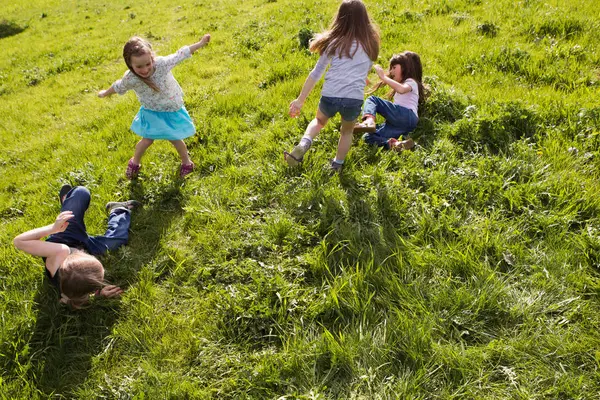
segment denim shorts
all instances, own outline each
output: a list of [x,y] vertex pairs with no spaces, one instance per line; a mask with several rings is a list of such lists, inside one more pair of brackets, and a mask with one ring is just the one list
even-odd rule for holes
[[322,96],[318,106],[319,110],[329,118],[331,118],[339,112],[343,120],[351,122],[357,119],[361,112],[363,100],[346,98],[330,97]]

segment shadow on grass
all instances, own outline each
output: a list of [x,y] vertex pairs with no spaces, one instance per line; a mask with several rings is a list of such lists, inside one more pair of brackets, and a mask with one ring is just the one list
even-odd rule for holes
[[58,303],[58,292],[46,281],[41,290],[36,297],[37,316],[34,331],[29,341],[30,361],[32,367],[28,372],[30,384],[46,396],[61,395],[69,396],[77,386],[84,382],[92,365],[92,357],[102,353],[103,347],[107,345],[104,340],[110,333],[112,327],[119,315],[120,304],[117,300],[105,301],[96,301],[85,309],[74,311]]
[[18,25],[13,22],[5,20],[1,21],[0,22],[0,39],[16,35],[20,33],[26,29],[26,27],[22,27]]
[[110,254],[106,257],[107,269],[107,279],[125,288],[137,280],[137,274],[144,265],[153,260],[160,250],[162,237],[171,224],[173,219],[178,218],[183,212],[183,199],[181,191],[181,180],[175,180],[155,185],[150,185],[145,189],[143,182],[137,181],[131,182],[129,188],[129,198],[141,201],[144,205],[142,209],[136,211],[132,218],[132,224],[130,228],[130,240],[127,246],[121,251]]
[[[113,326],[118,320],[120,315],[120,302],[116,300],[97,299],[85,309],[74,311],[58,303],[58,293],[46,281],[36,299],[37,315],[35,327],[29,342],[29,351],[32,368],[28,373],[30,380],[40,392],[47,396],[70,396],[76,393],[78,387],[85,382],[93,363],[93,358],[101,355],[110,345],[109,337]],[[144,209],[133,211],[129,245],[100,258],[106,268],[108,281],[122,286],[125,290],[137,280],[137,275],[142,266],[152,261],[160,248],[161,237],[173,219],[182,213],[182,198],[178,181],[171,184],[146,191],[141,184],[133,183],[130,187],[130,198],[141,200],[145,204]]]

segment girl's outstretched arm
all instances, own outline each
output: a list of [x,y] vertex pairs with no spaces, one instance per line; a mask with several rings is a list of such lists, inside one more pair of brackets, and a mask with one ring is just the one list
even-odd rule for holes
[[296,99],[290,104],[289,111],[289,115],[294,118],[298,116],[303,105],[306,99],[316,84],[322,77],[330,61],[329,55],[325,54],[321,54],[318,61],[313,69],[309,74],[305,82],[301,92],[297,99]]
[[190,51],[192,54],[200,48],[205,46],[210,42],[211,36],[210,34],[205,34],[200,41],[196,43],[189,46]]
[[98,97],[102,98],[105,97],[112,95],[116,93],[113,87],[111,86],[110,88],[105,90],[100,90],[102,91],[98,92]]
[[400,93],[406,93],[412,90],[411,86],[407,84],[398,82],[391,78],[386,75],[382,67],[376,64],[373,68],[374,68],[378,76],[384,84],[390,86],[395,92]]
[[290,104],[289,109],[289,115],[293,118],[298,117],[305,101],[308,96],[314,87],[317,82],[310,76],[308,76],[304,84],[301,92],[297,99],[293,100]]

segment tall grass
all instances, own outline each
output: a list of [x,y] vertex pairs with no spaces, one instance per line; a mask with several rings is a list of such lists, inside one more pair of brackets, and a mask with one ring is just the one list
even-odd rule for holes
[[[599,21],[594,3],[585,1],[480,2],[475,0],[366,2],[383,35],[380,63],[385,66],[392,54],[409,49],[421,54],[430,93],[414,137],[419,145],[415,151],[398,155],[370,148],[357,138],[341,175],[331,176],[324,167],[336,150],[339,119],[327,125],[300,167],[289,170],[282,161],[282,151],[294,145],[315,113],[319,86],[309,98],[300,119],[290,119],[285,112],[317,59],[306,50],[307,36],[326,27],[338,6],[336,2],[247,1],[126,3],[115,1],[66,3],[38,0],[3,5],[0,15],[0,217],[0,392],[4,398],[278,398],[282,399],[505,398],[598,399],[600,358],[599,191]],[[101,232],[105,225],[104,203],[133,197],[144,202],[145,208],[134,216],[130,244],[103,258],[108,280],[127,289],[120,301],[94,301],[89,308],[75,312],[58,305],[56,293],[43,277],[41,260],[16,251],[10,242],[19,232],[50,223],[58,212],[57,190],[64,183],[88,185],[93,197],[86,221],[89,231]],[[100,101],[95,94],[124,74],[121,47],[134,33],[146,36],[162,56],[198,39],[206,31],[213,35],[212,43],[174,70],[199,133],[186,142],[198,169],[184,182],[176,178],[179,160],[169,143],[154,143],[143,160],[143,173],[135,183],[124,179],[124,168],[137,140],[128,128],[139,104],[132,94]]]

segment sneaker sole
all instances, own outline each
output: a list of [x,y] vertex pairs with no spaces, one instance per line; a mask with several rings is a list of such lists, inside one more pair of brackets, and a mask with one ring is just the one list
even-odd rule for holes
[[354,135],[355,134],[362,133],[375,133],[376,131],[376,127],[355,127],[353,130]]
[[106,211],[109,212],[113,209],[116,208],[123,207],[129,209],[130,211],[136,208],[137,208],[141,207],[141,203],[139,201],[133,200],[127,200],[129,201],[121,202],[108,202],[105,206]]
[[68,184],[66,184],[62,186],[59,192],[59,201],[62,206],[63,203],[63,197],[67,195],[72,189],[72,186]]

